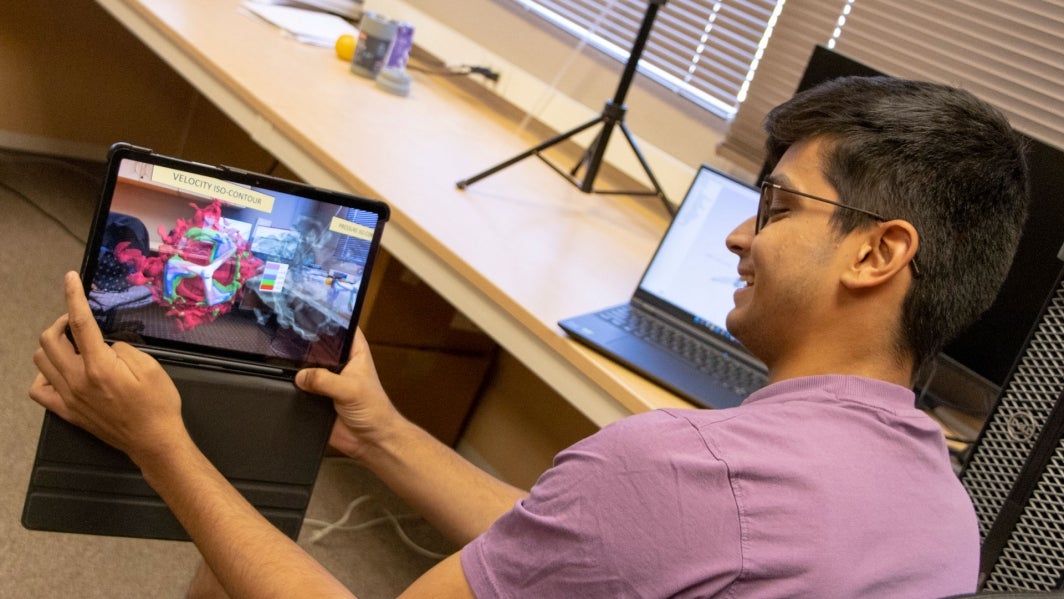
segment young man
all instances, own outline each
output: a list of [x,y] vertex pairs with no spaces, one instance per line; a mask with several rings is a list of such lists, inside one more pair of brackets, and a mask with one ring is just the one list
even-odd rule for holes
[[[767,122],[770,153],[777,165],[763,187],[759,213],[728,237],[746,287],[737,290],[728,328],[769,366],[771,384],[729,410],[660,410],[622,420],[560,453],[529,494],[489,477],[396,413],[378,382],[366,342],[360,334],[342,374],[310,369],[297,375],[298,386],[333,398],[339,416],[331,443],[365,465],[464,549],[430,569],[403,596],[649,597],[654,596],[946,596],[975,590],[980,540],[973,508],[951,469],[941,430],[915,406],[910,384],[917,368],[990,303],[1010,264],[1026,210],[1026,166],[1019,140],[998,112],[960,90],[930,84],[884,79],[846,79],[810,90],[773,111]],[[342,596],[348,592],[298,547],[260,517],[199,453],[184,430],[176,391],[154,360],[124,344],[105,345],[73,272],[65,280],[69,312],[42,334],[31,398],[128,453],[188,530],[209,565],[197,582],[214,583],[211,570],[232,596]],[[68,323],[82,352],[78,355],[63,333]]]

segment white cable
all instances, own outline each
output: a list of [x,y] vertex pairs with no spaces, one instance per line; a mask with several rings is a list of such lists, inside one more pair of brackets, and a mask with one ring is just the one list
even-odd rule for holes
[[371,496],[365,495],[354,500],[349,504],[341,518],[335,522],[329,523],[315,520],[305,519],[303,523],[318,526],[323,526],[323,529],[315,533],[309,540],[310,543],[314,543],[336,530],[341,528],[349,519],[354,509],[372,498]]
[[385,508],[386,517],[393,525],[398,535],[405,544],[414,551],[422,556],[434,559],[443,559],[449,556],[449,554],[441,554],[424,548],[415,543],[404,531],[399,522],[399,517],[394,515]]
[[397,516],[384,508],[385,516],[380,517],[356,524],[345,526],[356,507],[373,498],[369,495],[365,495],[350,502],[341,518],[334,522],[328,522],[309,518],[304,520],[304,524],[308,526],[321,527],[322,529],[316,532],[308,539],[308,543],[313,544],[335,531],[358,531],[390,522],[405,545],[420,555],[434,559],[445,559],[450,554],[442,554],[423,548],[413,541],[404,531],[399,521],[401,519],[415,519],[420,517],[411,513]]
[[533,116],[539,116],[557,90],[558,84],[577,57],[588,43],[590,37],[595,34],[601,22],[613,7],[617,0],[609,0],[591,24],[586,28],[562,65],[557,71],[553,79],[531,108],[525,112],[524,116],[516,128],[517,133],[525,130]]

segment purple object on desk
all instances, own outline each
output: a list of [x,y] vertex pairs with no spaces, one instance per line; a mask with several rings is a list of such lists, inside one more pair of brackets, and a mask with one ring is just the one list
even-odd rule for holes
[[414,30],[413,25],[407,22],[398,22],[394,40],[386,66],[390,68],[404,69],[407,63],[412,46]]

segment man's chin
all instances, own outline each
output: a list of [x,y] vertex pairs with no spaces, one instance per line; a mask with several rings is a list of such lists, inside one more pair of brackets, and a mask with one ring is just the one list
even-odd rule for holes
[[729,334],[739,341],[745,347],[749,350],[750,330],[740,308],[735,308],[726,316],[725,327]]
[[742,323],[742,316],[739,308],[733,308],[726,316],[725,323],[725,327],[729,334],[737,338],[738,338],[743,328]]
[[743,339],[745,339],[744,331],[743,329],[728,325],[726,328],[727,332],[741,344],[745,347],[747,347],[747,342]]

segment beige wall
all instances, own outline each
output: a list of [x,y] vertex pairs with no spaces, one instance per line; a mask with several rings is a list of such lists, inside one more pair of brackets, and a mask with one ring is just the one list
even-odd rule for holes
[[598,430],[597,427],[509,354],[500,353],[493,378],[485,387],[459,446],[460,451],[509,483],[528,490],[539,476],[552,464],[554,456],[563,449]]
[[262,171],[271,167],[273,160],[139,41],[92,0],[5,0],[0,11],[0,89],[5,97],[0,115],[0,146],[53,154],[103,160],[107,148],[116,141],[127,141],[173,155],[193,155],[203,162],[220,162]]

